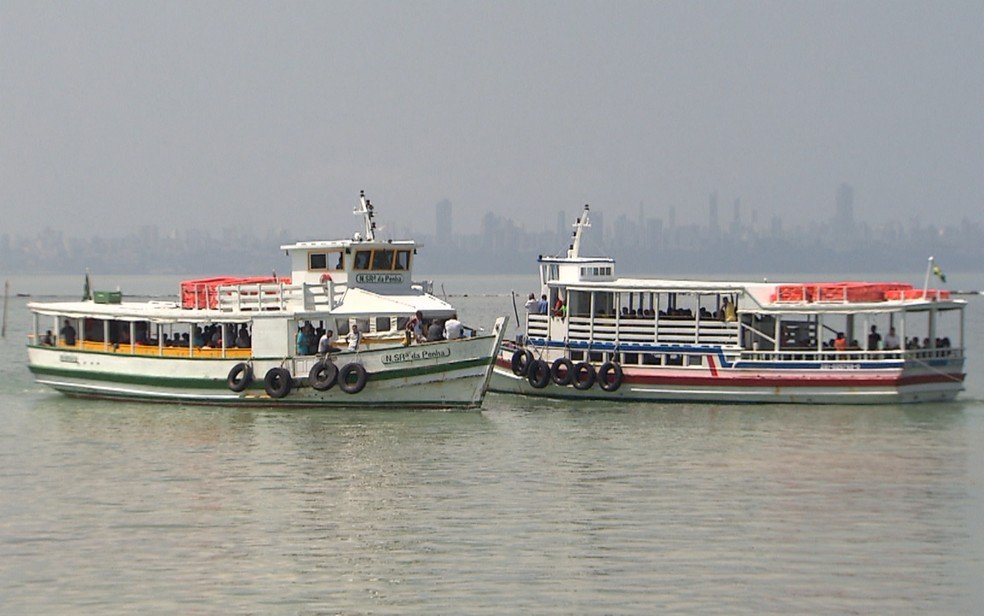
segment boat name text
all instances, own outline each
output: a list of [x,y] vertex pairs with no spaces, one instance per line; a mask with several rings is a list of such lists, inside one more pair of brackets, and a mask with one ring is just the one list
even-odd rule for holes
[[356,274],[356,282],[366,284],[401,284],[404,282],[404,278],[402,274],[368,274]]
[[385,365],[418,361],[423,360],[438,359],[450,357],[452,351],[448,348],[442,349],[422,349],[410,350],[392,353],[383,356],[382,361]]
[[71,355],[63,354],[59,356],[59,361],[63,363],[71,363],[78,364],[79,362],[78,357]]

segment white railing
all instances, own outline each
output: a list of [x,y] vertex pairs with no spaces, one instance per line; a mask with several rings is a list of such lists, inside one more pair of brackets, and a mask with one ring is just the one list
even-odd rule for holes
[[330,281],[325,285],[303,283],[299,285],[279,283],[267,283],[219,286],[216,290],[218,297],[218,309],[225,311],[257,311],[286,310],[290,308],[309,310],[332,310],[341,302],[347,287],[343,284],[336,284]]
[[958,360],[963,358],[963,349],[955,348],[938,348],[934,349],[894,350],[862,350],[858,349],[836,350],[825,349],[821,351],[801,349],[790,349],[777,351],[767,350],[742,350],[741,359],[747,361],[757,361],[782,362],[791,361],[832,362],[849,363],[863,361],[894,360],[892,361],[907,360],[954,359]]
[[631,319],[617,320],[613,318],[570,317],[568,324],[568,335],[570,340],[587,341],[687,344],[738,345],[738,323],[713,320],[684,320],[664,318],[650,320],[646,319]]

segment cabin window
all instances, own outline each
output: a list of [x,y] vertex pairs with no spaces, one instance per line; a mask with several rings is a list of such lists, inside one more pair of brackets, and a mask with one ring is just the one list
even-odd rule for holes
[[369,269],[371,256],[371,251],[367,250],[361,250],[356,252],[355,257],[354,268],[357,270],[365,270]]
[[377,271],[381,270],[388,271],[393,269],[394,250],[373,250],[372,267],[371,269]]
[[327,268],[327,253],[313,253],[313,252],[309,254],[309,270],[313,271],[326,270]]
[[344,253],[340,251],[335,251],[328,254],[329,260],[329,264],[331,264],[331,269],[339,271],[344,269]]
[[604,354],[600,352],[588,352],[589,361],[594,362],[604,362]]
[[390,317],[376,317],[375,322],[375,332],[385,332],[390,330],[391,322]]
[[349,320],[340,318],[335,320],[335,331],[337,336],[346,336],[350,331],[349,324]]
[[405,271],[409,269],[410,256],[410,250],[401,250],[396,252],[396,260],[394,269],[398,270]]
[[585,355],[584,351],[570,351],[570,357],[571,361],[577,362],[584,361]]
[[688,355],[687,358],[687,366],[699,366],[703,365],[703,356],[699,355]]
[[402,330],[406,328],[406,326],[410,319],[410,317],[397,317],[397,329]]

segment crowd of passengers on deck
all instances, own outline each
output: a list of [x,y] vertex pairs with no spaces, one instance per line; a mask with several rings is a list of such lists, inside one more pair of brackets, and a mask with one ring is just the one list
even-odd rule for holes
[[[152,330],[157,329],[148,322],[133,322],[134,337],[132,342],[130,336],[130,321],[110,321],[108,341],[104,334],[103,325],[104,321],[96,319],[84,319],[84,342],[108,342],[115,347],[133,344],[139,346],[208,349],[222,349],[224,336],[226,339],[225,348],[251,348],[251,337],[246,324],[242,324],[237,331],[233,324],[208,324],[204,326],[194,325],[191,332],[160,332],[160,338],[153,335]],[[65,319],[56,340],[51,330],[47,330],[41,337],[40,344],[44,346],[75,346],[78,342],[78,334],[71,319]]]
[[[644,319],[653,319],[657,314],[660,319],[695,320],[696,316],[693,310],[689,308],[670,307],[665,310],[654,311],[654,309],[622,307],[618,315],[621,320]],[[699,307],[697,314],[701,320],[709,321],[714,320],[726,322],[737,322],[737,312],[734,304],[729,298],[725,297],[717,310],[713,313],[705,307]],[[544,293],[538,301],[534,294],[530,293],[524,306],[528,314],[548,314],[548,304],[547,297]],[[558,297],[553,307],[549,312],[552,316],[562,318],[567,316],[567,305],[562,297]],[[596,313],[596,317],[616,318],[616,310],[606,312],[600,310]]]

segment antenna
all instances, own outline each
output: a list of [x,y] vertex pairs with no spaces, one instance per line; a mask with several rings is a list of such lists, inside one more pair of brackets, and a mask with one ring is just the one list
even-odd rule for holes
[[585,204],[582,215],[576,219],[574,226],[573,241],[568,250],[568,258],[575,258],[579,257],[580,245],[584,229],[591,226],[589,220],[589,205]]
[[374,232],[376,228],[376,224],[373,220],[374,214],[374,208],[369,199],[366,199],[364,189],[360,193],[360,208],[354,209],[354,214],[363,216],[365,232],[363,237],[367,241],[375,241]]

